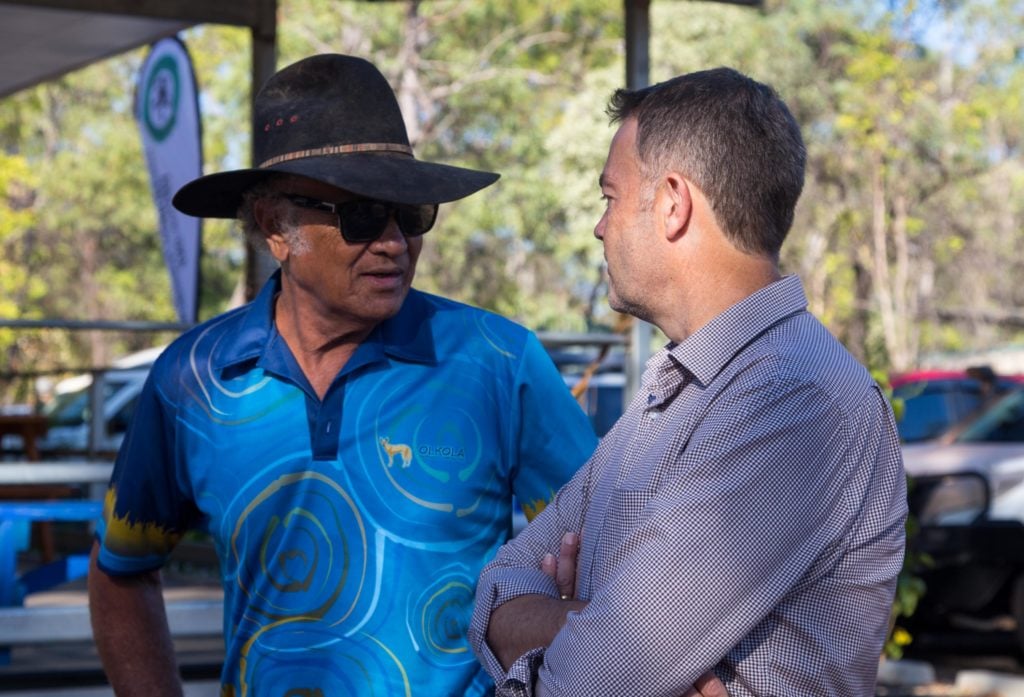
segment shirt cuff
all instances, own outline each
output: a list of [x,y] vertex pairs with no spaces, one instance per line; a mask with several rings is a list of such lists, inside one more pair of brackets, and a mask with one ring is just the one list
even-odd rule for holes
[[[553,596],[553,581],[540,570],[497,568],[488,573],[486,569],[480,578],[476,594],[474,611],[468,632],[469,643],[481,664],[497,683],[501,684],[501,676],[507,675],[486,641],[487,628],[494,609],[514,598],[524,595],[542,595]],[[531,651],[522,656],[529,656]]]
[[504,679],[497,683],[496,697],[534,697],[534,686],[536,682],[539,669],[543,661],[545,649],[541,647],[531,650],[524,654],[512,664]]

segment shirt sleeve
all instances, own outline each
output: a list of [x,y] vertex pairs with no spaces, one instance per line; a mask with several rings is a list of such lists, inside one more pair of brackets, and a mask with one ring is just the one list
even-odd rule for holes
[[597,439],[589,420],[567,386],[536,336],[531,331],[527,338],[515,382],[515,417],[508,434],[514,441],[509,444],[508,451],[516,454],[512,479],[513,491],[528,520],[532,520],[550,501],[562,485],[567,482],[592,453],[597,444]]
[[468,633],[470,644],[481,663],[498,685],[499,694],[521,694],[516,690],[529,690],[543,655],[543,646],[525,654],[506,673],[487,643],[486,636],[491,614],[499,606],[514,598],[526,595],[537,594],[557,598],[558,592],[553,580],[540,570],[539,561],[546,552],[557,552],[564,531],[580,531],[582,505],[593,459],[577,471],[573,477],[525,529],[500,549],[498,555],[482,571],[477,587],[474,610]]
[[149,375],[141,393],[132,422],[117,456],[105,500],[103,515],[96,532],[100,547],[98,563],[101,569],[113,575],[129,575],[161,568],[185,531],[193,525],[195,508],[179,484],[176,474],[174,409],[159,385],[159,376],[166,361],[159,361]]

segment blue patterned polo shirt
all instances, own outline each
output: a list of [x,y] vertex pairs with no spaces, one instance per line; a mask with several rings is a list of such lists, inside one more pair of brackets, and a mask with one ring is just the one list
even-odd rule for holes
[[534,334],[497,315],[412,290],[398,315],[380,324],[349,360],[322,400],[317,398],[272,322],[273,300],[281,282],[275,274],[252,304],[212,319],[181,336],[155,363],[116,463],[98,536],[101,542],[100,568],[117,576],[161,568],[184,532],[202,528],[215,540],[225,589],[225,662],[222,694],[477,695],[491,688],[465,640],[478,572],[510,535],[514,495],[531,518],[587,458],[597,444],[594,432]]

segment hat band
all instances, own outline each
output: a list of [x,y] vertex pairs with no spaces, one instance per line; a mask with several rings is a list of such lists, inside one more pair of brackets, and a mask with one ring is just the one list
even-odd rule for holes
[[286,153],[273,157],[259,164],[257,168],[266,168],[284,162],[311,157],[330,155],[370,152],[393,152],[413,156],[412,148],[408,145],[393,143],[361,143],[329,146]]

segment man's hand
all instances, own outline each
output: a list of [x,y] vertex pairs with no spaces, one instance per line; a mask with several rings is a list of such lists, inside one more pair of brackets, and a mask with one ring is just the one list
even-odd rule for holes
[[576,560],[578,549],[578,537],[576,533],[569,532],[563,535],[557,559],[553,554],[545,554],[540,563],[542,570],[556,581],[560,600],[543,595],[526,595],[515,598],[499,606],[492,612],[487,631],[487,644],[506,672],[515,661],[526,652],[539,647],[547,647],[564,625],[569,611],[582,609],[588,603],[575,600]]
[[577,558],[579,547],[579,536],[574,532],[566,532],[561,539],[558,557],[550,553],[545,554],[541,561],[541,567],[544,572],[555,581],[561,600],[575,600],[576,592]]
[[716,677],[714,673],[709,671],[696,680],[694,685],[681,696],[684,697],[730,697],[723,683]]

